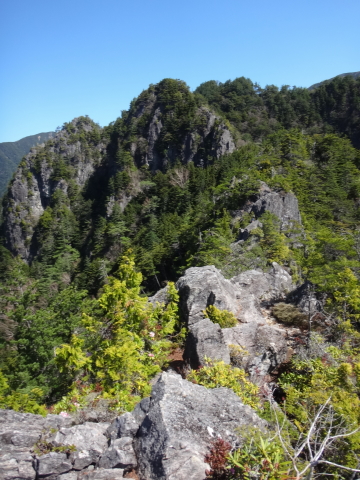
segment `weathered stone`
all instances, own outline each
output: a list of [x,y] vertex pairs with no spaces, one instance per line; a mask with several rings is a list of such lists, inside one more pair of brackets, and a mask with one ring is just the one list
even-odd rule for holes
[[260,186],[259,198],[252,204],[250,212],[251,210],[258,219],[264,212],[269,212],[274,214],[281,220],[281,229],[285,230],[297,224],[301,225],[301,217],[296,196],[292,193],[278,192],[274,191],[265,183],[261,181]]
[[237,316],[239,312],[239,304],[236,293],[236,288],[232,282],[224,278],[220,271],[213,266],[207,266],[203,267],[194,267],[187,269],[184,276],[180,278],[176,284],[180,297],[180,301],[179,305],[184,322],[190,326],[205,318],[203,312],[209,305],[214,305],[221,310],[229,310]]
[[132,443],[134,438],[130,437],[123,437],[121,438],[112,440],[110,447],[106,450],[100,459],[99,463],[99,467],[107,469],[112,468],[122,468],[135,467],[137,463]]
[[79,450],[81,451],[76,451],[71,454],[71,460],[73,464],[73,469],[77,470],[81,470],[89,466],[90,464],[95,463],[97,456],[90,452],[86,450]]
[[[74,142],[69,139],[70,133],[64,129],[55,134],[52,143],[52,147],[48,148],[39,165],[37,157],[38,153],[44,152],[44,144],[34,148],[23,158],[24,170],[20,166],[16,172],[8,190],[7,197],[10,201],[11,208],[6,209],[4,219],[5,242],[8,249],[16,255],[20,255],[25,261],[31,261],[34,254],[31,241],[33,237],[37,223],[49,203],[51,197],[56,190],[61,190],[67,195],[68,183],[65,179],[54,180],[54,166],[59,157],[65,157],[70,164],[73,172],[73,180],[81,189],[94,171],[97,157],[105,151],[105,145],[100,142],[91,149],[85,149],[80,141]],[[76,118],[71,123],[74,132],[89,131],[96,127],[92,124],[87,124]],[[24,175],[25,171],[31,174],[27,176]],[[45,159],[51,157],[50,163]]]
[[240,346],[246,350],[247,354],[244,355],[242,367],[246,369],[251,376],[252,380],[258,379],[266,375],[271,373],[282,364],[290,359],[293,351],[288,341],[288,330],[275,325],[262,325],[253,321],[252,323],[243,324],[233,328],[223,329],[223,334],[227,344]]
[[51,452],[41,456],[37,460],[37,473],[40,478],[48,476],[55,474],[59,474],[67,472],[72,470],[72,465],[70,461],[65,453]]
[[119,480],[124,478],[123,476],[124,470],[122,469],[96,469],[96,470],[88,472],[79,472],[77,479],[80,480]]
[[252,231],[258,228],[260,228],[262,227],[262,223],[260,221],[256,220],[253,221],[243,229],[240,230],[240,232],[238,240],[241,241],[246,241],[250,236]]
[[110,424],[106,423],[91,423],[87,422],[82,425],[77,425],[70,428],[62,428],[54,435],[53,442],[56,445],[74,445],[78,451],[87,451],[94,458],[98,458],[106,447],[107,445],[107,440],[105,433]]
[[[274,319],[270,322],[269,313],[263,309],[270,306],[273,302],[285,299],[289,293],[295,289],[291,277],[284,269],[274,262],[269,272],[254,270],[249,270],[229,280],[224,279],[220,271],[213,267],[204,267],[188,269],[185,274],[177,283],[184,320],[188,320],[189,328],[184,357],[190,361],[191,366],[195,368],[204,363],[204,357],[221,359],[226,363],[230,363],[228,345],[242,346],[248,352],[244,357],[243,367],[255,378],[260,377],[272,372],[282,363],[287,361],[291,355],[292,351],[291,339],[288,334],[289,330],[276,323]],[[239,320],[239,324],[235,327],[228,329],[222,329],[204,317],[203,312],[207,306],[214,304],[220,309],[226,309],[232,311]]]
[[242,273],[232,278],[231,282],[234,286],[238,300],[239,306],[237,318],[242,322],[246,323],[255,321],[260,323],[264,323],[264,318],[259,308],[270,305],[274,301],[284,300],[289,293],[295,289],[291,276],[281,267],[274,261],[271,269],[268,273],[256,270],[250,270]]
[[109,438],[132,437],[136,435],[138,429],[141,422],[135,420],[133,413],[127,412],[122,415],[116,418],[108,428],[106,433]]
[[225,388],[210,389],[190,383],[174,373],[163,373],[159,380],[153,388],[150,401],[147,406],[148,410],[134,441],[135,450],[139,463],[140,478],[146,480],[203,480],[205,476],[205,471],[210,467],[203,461],[211,440],[219,436],[228,441],[232,442],[238,439],[237,428],[243,426],[250,425],[254,427],[265,428],[265,422],[259,418],[251,408],[243,404],[233,391]]
[[152,303],[155,307],[157,304],[158,303],[162,303],[166,304],[168,301],[168,287],[166,286],[158,291],[156,294],[148,298],[148,301]]
[[57,480],[77,480],[78,478],[78,472],[72,471],[67,473],[66,473],[58,476]]
[[190,326],[186,341],[186,345],[184,354],[184,358],[189,360],[192,368],[197,368],[205,363],[205,356],[214,360],[221,360],[228,364],[230,363],[229,351],[225,341],[221,327],[219,325],[212,322],[207,318],[206,318]]
[[31,455],[27,453],[8,453],[0,456],[0,478],[3,480],[34,480],[36,477],[36,473],[33,467],[33,459]]

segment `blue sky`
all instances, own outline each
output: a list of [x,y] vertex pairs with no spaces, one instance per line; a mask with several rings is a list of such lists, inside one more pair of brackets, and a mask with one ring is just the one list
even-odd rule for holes
[[237,0],[131,0],[62,0],[57,2],[38,0],[2,0],[0,8],[0,141],[15,141],[25,136],[52,130],[79,115],[88,115],[102,126],[114,121],[136,96],[151,83],[156,83],[166,77],[183,79],[193,90],[202,82],[212,79],[222,81],[242,76],[247,77],[263,86],[267,84],[307,86],[342,73],[360,70],[360,43],[359,34],[360,0],[249,1]]

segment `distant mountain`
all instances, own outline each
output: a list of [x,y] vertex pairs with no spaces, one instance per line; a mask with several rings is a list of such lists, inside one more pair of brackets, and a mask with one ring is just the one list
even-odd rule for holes
[[349,72],[351,73],[347,73],[341,74],[336,76],[318,83],[314,84],[307,89],[310,90],[314,90],[324,83],[334,79],[334,78],[339,77],[343,77],[350,76],[355,79],[359,77],[360,77],[360,72]]
[[41,144],[52,138],[54,132],[48,132],[46,133],[41,133],[25,137],[15,142],[4,142],[0,143],[0,197],[4,194],[8,183],[12,175],[17,168],[23,156],[27,154],[32,146]]

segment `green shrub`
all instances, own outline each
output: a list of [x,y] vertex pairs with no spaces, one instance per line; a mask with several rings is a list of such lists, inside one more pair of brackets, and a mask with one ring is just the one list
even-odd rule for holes
[[285,324],[291,325],[295,325],[301,327],[307,326],[307,316],[301,312],[293,305],[284,303],[280,302],[282,303],[278,303],[273,307],[272,312],[275,318],[279,321]]
[[213,361],[205,356],[206,364],[198,370],[192,370],[187,378],[191,381],[209,388],[227,387],[231,389],[241,398],[242,402],[254,408],[259,407],[258,387],[249,381],[246,377],[244,369],[234,368],[230,365],[225,364],[223,361]]
[[44,416],[47,414],[46,409],[44,405],[39,405],[38,401],[43,397],[43,393],[41,389],[37,388],[32,389],[29,393],[25,393],[18,391],[13,391],[9,388],[8,383],[4,375],[0,372],[0,409],[11,409],[16,411],[28,413],[39,414]]
[[97,384],[101,393],[99,397],[114,401],[119,411],[131,410],[140,399],[150,394],[151,388],[148,381],[157,374],[166,363],[173,344],[175,328],[178,320],[178,294],[173,283],[169,281],[167,293],[168,301],[167,305],[161,304],[154,306],[144,297],[140,295],[142,275],[136,271],[133,257],[125,255],[118,271],[118,278],[109,277],[109,283],[104,286],[103,292],[98,301],[100,314],[91,316],[83,313],[81,327],[82,333],[73,335],[70,343],[61,345],[56,351],[56,362],[60,370],[76,380],[68,396],[63,398],[55,408],[60,409],[71,409],[75,398],[77,403],[81,403],[87,390]]
[[204,315],[208,318],[214,323],[219,324],[221,328],[230,328],[236,326],[238,322],[234,314],[226,310],[220,310],[213,305],[209,305],[204,312]]

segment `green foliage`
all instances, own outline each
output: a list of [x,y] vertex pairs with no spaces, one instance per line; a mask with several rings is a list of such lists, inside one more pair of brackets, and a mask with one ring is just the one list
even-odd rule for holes
[[206,364],[197,370],[192,370],[188,376],[188,380],[192,381],[208,388],[226,387],[231,389],[241,398],[242,402],[254,408],[259,407],[258,387],[251,383],[246,377],[244,370],[227,365],[222,361],[214,361],[206,357]]
[[[264,270],[274,261],[284,265],[297,281],[309,280],[317,291],[327,295],[325,310],[334,325],[330,338],[338,345],[321,356],[310,356],[303,364],[294,362],[282,379],[290,414],[298,423],[309,421],[312,411],[330,392],[334,392],[333,405],[349,425],[358,421],[354,413],[358,400],[359,297],[360,247],[359,223],[360,173],[359,134],[359,80],[335,79],[310,92],[305,89],[269,86],[262,88],[248,79],[241,78],[224,83],[205,82],[193,94],[182,81],[166,79],[144,91],[116,121],[102,130],[86,116],[64,125],[56,140],[36,149],[32,157],[20,164],[22,178],[29,190],[29,198],[34,194],[34,183],[44,169],[51,173],[51,196],[36,226],[29,205],[17,203],[9,196],[4,197],[4,213],[13,216],[23,235],[31,260],[30,267],[0,244],[0,368],[8,387],[3,397],[16,407],[29,401],[56,403],[58,411],[75,409],[74,402],[84,405],[94,389],[114,407],[124,410],[149,391],[148,380],[165,365],[176,327],[175,294],[172,284],[188,266],[215,265],[229,278],[248,269],[257,268]],[[245,242],[238,242],[238,232],[253,220],[247,205],[257,198],[261,180],[280,193],[293,192],[299,201],[302,223],[285,229],[276,216],[267,212],[258,219],[260,223]],[[207,122],[205,104],[218,111],[215,126],[222,121],[232,132],[239,148],[231,154],[217,159],[214,152],[215,138],[200,147],[198,158],[188,164],[182,164],[184,140],[191,137],[197,143]],[[148,167],[146,138],[155,114],[162,127],[154,149],[164,168],[153,172]],[[281,322],[298,325],[302,322],[302,315],[286,304],[276,304],[273,312]],[[150,307],[144,297],[169,282],[170,303],[166,306]],[[85,158],[95,172],[83,186],[78,178],[78,158]],[[208,309],[208,316],[225,328],[236,324],[228,313]],[[212,365],[227,385],[237,388],[230,374],[232,368]],[[120,260],[128,248],[132,248],[141,276],[135,272],[130,259]],[[240,366],[247,353],[232,349],[231,356],[234,365]],[[42,391],[42,398],[31,397],[34,388]],[[355,436],[347,445],[357,449]],[[218,384],[209,372],[209,383]],[[119,262],[123,265],[116,279]]]
[[38,404],[39,400],[43,397],[43,393],[40,389],[36,388],[32,389],[29,393],[24,393],[20,391],[12,391],[9,387],[8,382],[0,370],[0,408],[5,409],[12,409],[16,411],[44,415],[44,417],[47,413],[45,406]]
[[[166,362],[172,345],[171,341],[177,322],[177,305],[178,295],[173,284],[169,283],[167,292],[169,301],[166,305],[153,306],[146,298],[140,295],[142,275],[136,272],[133,257],[124,255],[117,273],[118,278],[111,277],[98,301],[100,311],[98,316],[83,314],[81,326],[84,333],[73,335],[70,343],[63,345],[56,350],[56,361],[61,372],[65,372],[75,380],[80,379],[86,383],[98,383],[102,396],[116,401],[116,408],[121,411],[129,410],[144,396],[148,395],[150,391],[148,380],[158,373]],[[70,395],[74,397],[74,388]]]
[[279,440],[263,437],[258,430],[257,432],[252,432],[253,436],[247,440],[242,447],[230,453],[228,457],[227,468],[230,472],[228,479],[235,480],[241,479],[250,480],[254,478],[260,479],[277,480],[284,480],[290,477],[291,462],[287,459],[283,448]]
[[236,326],[238,322],[236,318],[233,313],[226,310],[220,310],[213,305],[209,305],[204,312],[204,315],[208,318],[214,323],[219,324],[221,328],[230,328]]
[[77,450],[75,446],[76,445],[63,445],[57,446],[52,443],[45,440],[46,441],[41,441],[37,442],[33,448],[33,452],[38,456],[44,455],[49,453],[52,452],[61,453],[65,453],[69,455]]
[[272,312],[276,319],[283,323],[287,324],[294,325],[301,327],[305,327],[307,324],[307,316],[299,311],[300,310],[293,305],[280,302],[273,307]]

